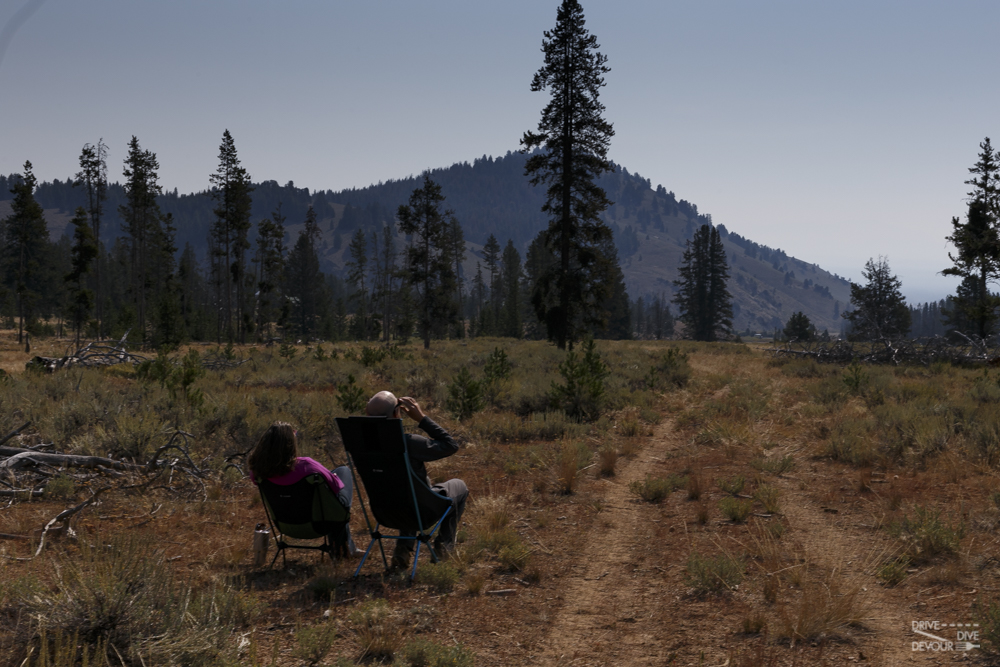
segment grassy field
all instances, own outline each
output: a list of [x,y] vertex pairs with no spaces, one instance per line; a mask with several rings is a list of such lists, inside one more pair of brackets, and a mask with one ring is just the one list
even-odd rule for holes
[[[1000,645],[1000,561],[995,557],[1000,509],[1000,384],[996,371],[950,367],[842,367],[775,359],[760,346],[600,340],[589,359],[579,347],[573,360],[545,343],[487,339],[435,343],[431,350],[354,345],[230,350],[234,367],[181,376],[183,368],[163,360],[146,368],[69,369],[50,374],[19,372],[28,357],[3,333],[0,366],[10,373],[0,385],[0,435],[32,422],[8,447],[52,443],[57,451],[145,462],[172,437],[187,448],[165,452],[204,473],[198,480],[178,470],[148,483],[146,474],[45,469],[33,474],[46,491],[37,499],[11,493],[0,499],[0,664],[289,665],[388,663],[403,665],[698,665],[929,664],[958,655],[913,650],[912,620],[975,624],[981,646],[961,655],[987,662]],[[304,453],[333,466],[346,462],[333,418],[358,412],[360,401],[381,388],[412,396],[463,443],[459,454],[429,466],[433,479],[464,478],[472,491],[455,558],[441,565],[421,564],[416,585],[370,561],[358,580],[350,578],[357,561],[333,564],[301,551],[273,570],[252,567],[252,528],[265,518],[255,490],[235,466],[263,429],[276,419],[294,423]],[[32,535],[57,514],[105,487],[98,500],[72,517],[76,537],[54,541],[36,557]],[[41,341],[33,352],[62,355],[66,341]],[[351,526],[361,546],[369,541],[360,511]],[[17,479],[0,470],[0,489],[19,488]],[[171,358],[196,369],[189,349]],[[198,345],[199,357],[227,353]],[[957,639],[955,627],[932,633]]]

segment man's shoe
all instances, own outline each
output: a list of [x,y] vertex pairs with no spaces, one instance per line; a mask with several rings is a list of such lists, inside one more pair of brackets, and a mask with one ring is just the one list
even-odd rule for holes
[[408,568],[410,564],[410,556],[409,552],[401,550],[395,550],[390,561],[390,570],[404,570]]
[[454,555],[455,547],[454,543],[448,542],[444,542],[438,538],[434,542],[434,549],[440,561],[445,561],[449,559]]

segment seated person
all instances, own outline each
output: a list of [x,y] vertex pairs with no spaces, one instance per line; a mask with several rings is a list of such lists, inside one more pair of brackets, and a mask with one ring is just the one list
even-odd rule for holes
[[[342,466],[331,471],[313,459],[306,457],[299,457],[297,451],[297,432],[289,423],[275,422],[265,432],[247,458],[251,479],[255,484],[259,478],[281,486],[291,485],[314,473],[320,474],[343,506],[350,511],[353,487],[351,474],[348,466]],[[349,526],[345,524],[340,534],[329,535],[334,548],[334,556],[356,556],[364,553],[354,545]]]
[[[431,484],[424,463],[448,457],[457,452],[459,447],[449,433],[424,414],[416,401],[409,397],[396,398],[391,392],[381,391],[372,397],[366,407],[366,415],[371,416],[382,416],[399,419],[401,411],[418,423],[418,427],[427,433],[430,438],[413,434],[406,434],[406,445],[413,472],[437,493],[454,500],[454,509],[444,521],[434,542],[435,551],[446,559],[453,551],[458,524],[464,511],[469,491],[465,482],[459,479],[452,479],[439,484]],[[391,566],[395,569],[406,568],[409,564],[414,542],[410,540],[397,540]],[[410,531],[400,535],[414,535]]]

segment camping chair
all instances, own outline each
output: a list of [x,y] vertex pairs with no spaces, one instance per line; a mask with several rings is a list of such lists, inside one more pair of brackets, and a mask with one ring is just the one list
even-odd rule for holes
[[[257,484],[277,546],[277,551],[270,564],[271,568],[280,553],[286,565],[285,550],[289,548],[319,550],[334,559],[334,547],[340,545],[330,543],[330,534],[338,535],[345,530],[350,518],[349,510],[344,507],[321,475],[313,473],[290,485],[280,485],[264,480]],[[323,538],[323,545],[288,544],[285,538],[309,540]]]
[[[350,417],[337,419],[351,471],[361,477],[376,524],[373,528],[360,493],[360,485],[355,485],[368,528],[372,539],[355,573],[355,578],[359,574],[374,544],[378,543],[384,565],[389,568],[382,539],[416,541],[410,580],[415,577],[421,546],[426,545],[432,561],[436,563],[439,559],[430,542],[445,518],[454,508],[451,499],[434,491],[413,473],[406,448],[402,420],[383,417]],[[382,527],[415,533],[415,535],[386,535],[380,532]]]

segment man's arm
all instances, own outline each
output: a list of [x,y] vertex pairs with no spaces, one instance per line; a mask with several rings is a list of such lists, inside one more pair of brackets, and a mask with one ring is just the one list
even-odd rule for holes
[[448,432],[423,413],[416,401],[410,397],[399,398],[399,407],[411,418],[418,422],[418,427],[429,435],[430,439],[417,435],[411,435],[407,437],[409,454],[414,460],[423,461],[432,461],[444,458],[457,452],[459,448],[458,444]]

